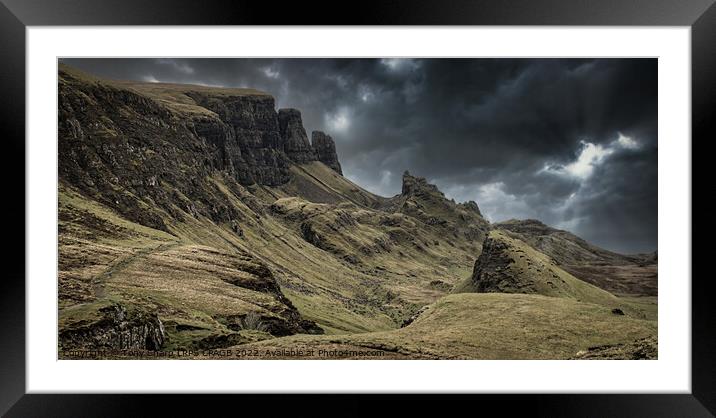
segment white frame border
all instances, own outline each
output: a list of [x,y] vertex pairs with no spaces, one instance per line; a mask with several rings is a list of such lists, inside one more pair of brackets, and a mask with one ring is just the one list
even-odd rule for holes
[[[690,27],[400,27],[363,28],[229,27],[82,27],[27,27],[27,169],[26,317],[27,393],[202,392],[390,392],[635,393],[691,393],[691,194],[691,130]],[[654,361],[497,361],[474,360],[454,361],[341,361],[267,360],[245,361],[203,360],[57,360],[56,330],[57,286],[57,118],[57,58],[81,56],[212,57],[282,57],[327,56],[375,57],[423,56],[440,57],[659,57],[659,65],[659,305],[659,359]]]

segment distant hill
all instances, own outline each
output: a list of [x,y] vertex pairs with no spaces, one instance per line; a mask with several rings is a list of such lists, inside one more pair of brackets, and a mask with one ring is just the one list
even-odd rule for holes
[[493,230],[483,245],[483,250],[475,265],[472,276],[460,287],[456,288],[457,292],[525,293],[572,299],[610,306],[617,308],[619,303],[618,298],[604,290],[580,280],[563,270],[548,256],[518,239],[512,237],[499,230]]
[[609,291],[624,294],[657,295],[657,256],[656,252],[649,254],[623,255],[603,249],[591,244],[569,232],[549,227],[538,220],[512,220],[494,224],[495,228],[505,231],[551,257],[561,268],[579,278]]

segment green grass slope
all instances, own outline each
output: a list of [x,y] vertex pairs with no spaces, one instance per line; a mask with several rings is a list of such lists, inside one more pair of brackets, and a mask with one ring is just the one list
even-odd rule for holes
[[491,251],[485,250],[476,263],[474,275],[456,290],[462,292],[477,291],[508,293],[533,293],[556,297],[571,298],[580,301],[607,304],[617,299],[608,292],[580,280],[566,272],[557,266],[554,260],[520,240],[512,237],[499,230],[492,230],[488,238],[491,242]]
[[560,268],[552,258],[506,232],[498,229],[490,232],[483,251],[475,264],[472,276],[461,282],[453,289],[453,293],[479,292],[536,294],[563,299],[572,299],[577,301],[598,304],[614,309],[619,309],[628,314],[648,319],[655,315],[655,310],[627,299],[618,297],[605,290],[581,280]]
[[616,294],[657,296],[658,266],[656,253],[628,255],[618,254],[595,246],[568,232],[550,227],[537,220],[511,220],[495,224],[494,227],[526,243],[543,253],[548,255],[563,269],[576,277]]
[[[604,345],[629,344],[636,340],[655,336],[657,332],[656,321],[612,314],[609,308],[601,305],[538,295],[485,293],[465,293],[446,296],[428,307],[412,324],[397,330],[340,336],[290,336],[232,348],[248,355],[242,358],[296,358],[290,355],[281,356],[282,350],[301,350],[305,353],[314,353],[301,358],[362,358],[361,350],[369,358],[394,359],[567,359],[591,348]],[[330,356],[330,351],[343,351],[339,353]]]

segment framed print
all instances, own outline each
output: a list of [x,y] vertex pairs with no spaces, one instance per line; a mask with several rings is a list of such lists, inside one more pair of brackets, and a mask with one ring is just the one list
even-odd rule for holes
[[[714,99],[714,8],[711,2],[657,3],[478,2],[367,5],[353,14],[316,18],[311,7],[288,6],[277,14],[258,4],[64,3],[5,1],[2,9],[3,128],[7,139],[7,199],[15,235],[8,244],[11,270],[3,285],[3,410],[12,415],[144,414],[138,394],[163,394],[178,411],[204,413],[186,393],[262,395],[247,401],[284,405],[276,396],[301,393],[364,394],[470,394],[483,403],[505,405],[505,393],[518,399],[506,408],[517,413],[528,402],[539,416],[712,416],[715,409],[712,317],[707,276],[692,273],[693,139],[709,137]],[[352,405],[357,398],[333,398]]]

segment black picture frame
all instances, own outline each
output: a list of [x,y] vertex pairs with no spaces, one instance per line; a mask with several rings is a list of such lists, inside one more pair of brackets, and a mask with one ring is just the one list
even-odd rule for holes
[[[613,0],[591,1],[557,0],[463,0],[447,2],[410,0],[364,1],[352,5],[323,2],[293,2],[154,0],[85,0],[63,1],[41,0],[0,0],[0,105],[3,159],[2,167],[6,217],[5,230],[11,234],[6,241],[4,274],[0,283],[0,377],[0,412],[12,416],[120,416],[149,415],[148,402],[159,401],[163,413],[205,413],[237,402],[235,395],[203,399],[182,395],[159,395],[159,399],[145,395],[93,395],[25,394],[25,263],[25,221],[25,176],[25,26],[128,25],[274,25],[282,24],[328,25],[614,25],[691,26],[692,92],[692,156],[694,145],[713,138],[716,103],[716,7],[713,0]],[[472,395],[467,402],[487,412],[497,405],[502,413],[519,412],[551,416],[714,416],[716,412],[716,333],[709,275],[692,275],[692,390],[690,394],[642,394]],[[316,400],[285,398],[290,395],[259,395],[258,405],[270,407],[273,415],[277,408],[287,407],[297,411],[301,405],[311,408],[312,414],[319,414]],[[370,413],[371,401],[338,395],[331,398],[353,412],[362,410]],[[426,396],[392,400],[393,405],[441,406],[442,402]],[[694,248],[692,259],[707,259],[706,249]],[[712,222],[700,217],[699,230],[710,230]],[[696,185],[698,178],[692,164],[692,177]]]

